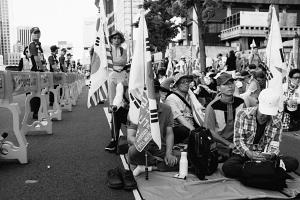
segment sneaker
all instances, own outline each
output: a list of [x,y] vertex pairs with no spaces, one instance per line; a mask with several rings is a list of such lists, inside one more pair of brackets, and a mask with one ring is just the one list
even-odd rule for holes
[[122,178],[123,182],[123,187],[124,185],[123,189],[128,190],[132,190],[137,188],[137,183],[133,175],[131,170],[122,170],[121,173]]
[[116,151],[116,141],[113,140],[111,141],[110,142],[105,148],[106,151],[112,152]]
[[123,188],[124,184],[123,183],[121,173],[119,168],[117,167],[118,168],[110,169],[107,173],[107,183],[108,187],[115,189],[119,189]]

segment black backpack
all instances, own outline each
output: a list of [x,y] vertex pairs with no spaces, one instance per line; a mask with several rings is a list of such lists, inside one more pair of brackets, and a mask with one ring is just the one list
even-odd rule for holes
[[195,175],[201,180],[205,180],[205,176],[213,174],[217,169],[218,165],[218,155],[216,147],[216,144],[213,139],[212,136],[211,132],[207,129],[203,127],[199,127],[191,132],[189,137],[188,146],[188,159],[195,171]]

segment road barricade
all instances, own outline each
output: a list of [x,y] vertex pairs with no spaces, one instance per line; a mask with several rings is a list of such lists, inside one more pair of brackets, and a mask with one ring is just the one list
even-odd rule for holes
[[[62,73],[34,72],[0,71],[0,107],[9,110],[12,115],[13,132],[18,142],[18,146],[9,141],[4,141],[1,146],[2,150],[0,153],[0,158],[5,159],[16,159],[23,164],[28,163],[27,152],[28,143],[25,136],[29,132],[47,132],[48,134],[52,134],[52,119],[55,118],[61,121],[61,107],[68,109],[70,112],[72,109],[72,102],[76,104],[76,101],[84,85],[84,76],[73,73],[68,74]],[[30,124],[28,122],[29,116],[31,112],[30,102],[34,98],[40,98],[40,106],[38,112],[38,120]],[[18,104],[13,102],[13,96],[26,94],[25,107],[25,111],[21,128],[20,127],[20,116],[21,112]],[[53,109],[48,111],[49,92],[53,92],[54,96]],[[62,97],[60,97],[60,88],[63,88]],[[58,85],[55,89],[54,85]]]

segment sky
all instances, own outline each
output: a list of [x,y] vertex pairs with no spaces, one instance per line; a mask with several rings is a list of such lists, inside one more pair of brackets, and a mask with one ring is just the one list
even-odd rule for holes
[[97,15],[97,9],[94,4],[94,0],[8,0],[9,5],[11,44],[12,45],[16,43],[17,39],[16,26],[38,26],[41,31],[41,40],[42,45],[52,45],[57,44],[58,41],[67,41],[73,44],[74,48],[74,59],[79,59],[82,57],[83,35],[83,23],[85,18],[96,17]]

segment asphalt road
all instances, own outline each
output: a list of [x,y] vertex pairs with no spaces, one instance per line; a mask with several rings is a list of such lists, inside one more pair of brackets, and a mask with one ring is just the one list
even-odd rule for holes
[[[44,133],[27,135],[26,137],[29,143],[28,152],[29,163],[24,165],[20,164],[16,161],[0,160],[0,200],[42,200],[46,199],[73,200],[88,200],[92,199],[103,200],[107,199],[112,200],[116,199],[129,200],[134,199],[133,193],[122,190],[112,190],[106,186],[106,173],[109,169],[122,165],[121,161],[119,156],[105,152],[104,148],[107,144],[110,138],[109,127],[102,105],[88,109],[86,108],[87,88],[84,88],[83,92],[80,96],[77,103],[72,112],[64,111],[62,116],[63,120],[53,122],[53,135],[48,135]],[[12,132],[12,119],[8,112],[0,108],[0,134],[4,131],[9,133],[8,140],[13,142],[17,145],[16,141]],[[15,102],[19,103],[21,110],[21,120],[24,114],[24,107],[25,95],[20,95],[14,98]]]

